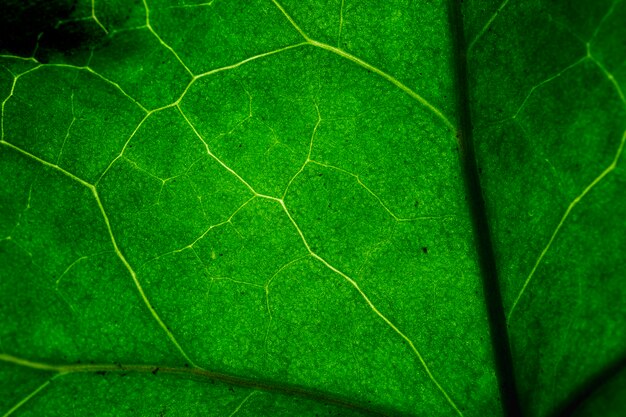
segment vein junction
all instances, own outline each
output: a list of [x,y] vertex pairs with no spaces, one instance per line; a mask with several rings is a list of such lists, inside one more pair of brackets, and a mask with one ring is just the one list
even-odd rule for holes
[[[506,317],[507,324],[510,324],[511,319],[519,303],[526,291],[560,231],[573,210],[583,198],[605,178],[609,174],[615,169],[626,144],[626,130],[622,136],[618,144],[616,152],[607,167],[602,171],[569,203],[562,216],[536,260],[530,272],[524,281],[521,288],[517,294]],[[615,2],[604,17],[602,21],[589,41],[585,44],[587,52],[585,56],[563,70],[543,82],[532,88],[520,107],[511,119],[515,119],[523,108],[530,95],[534,93],[536,89],[559,77],[565,72],[578,65],[586,61],[590,61],[594,63],[614,89],[614,90],[626,110],[626,95],[614,76],[604,65],[592,55],[591,50],[592,42],[604,21],[612,12],[617,2]]]
[[[512,317],[535,275],[569,216],[581,200],[609,174],[615,170],[620,157],[623,153],[626,141],[626,132],[624,132],[619,142],[615,153],[611,161],[568,205],[552,233],[536,259],[529,273],[523,282],[521,288],[515,297],[506,317],[506,321],[509,326]],[[594,32],[585,44],[586,54],[582,57],[560,71],[532,87],[515,112],[506,119],[498,121],[492,124],[500,124],[507,120],[516,120],[524,109],[529,99],[537,90],[560,77],[567,72],[585,62],[592,62],[606,78],[623,104],[626,110],[626,95],[614,76],[601,61],[594,57],[591,51],[592,44],[606,21],[613,13],[622,0],[614,0],[608,10],[600,21]],[[503,0],[468,47],[468,55],[472,52],[476,45],[490,28],[495,20],[505,10],[510,0]]]
[[339,48],[315,40],[309,37],[297,24],[285,10],[279,2],[275,0],[271,0],[296,30],[305,40],[307,44],[326,50],[353,62],[362,67],[375,73],[388,81],[417,101],[442,121],[451,132],[455,132],[456,128],[444,114],[420,95],[401,82],[391,75],[366,62],[355,56]]
[[309,399],[323,403],[363,412],[373,416],[382,416],[387,415],[375,411],[364,405],[342,397],[294,385],[287,385],[261,381],[214,372],[195,367],[185,366],[181,367],[161,366],[153,364],[123,364],[119,363],[109,364],[104,363],[98,364],[51,364],[29,360],[11,355],[0,353],[0,362],[41,371],[54,373],[51,377],[42,384],[19,401],[1,417],[8,417],[46,388],[57,378],[75,374],[126,374],[124,373],[175,375],[197,380],[214,382],[218,381],[230,385],[251,389],[251,391],[232,412],[231,416],[238,412],[245,403],[254,395],[264,392],[269,392]]
[[[157,39],[162,46],[171,52],[192,78],[178,99],[168,105],[150,110],[130,95],[117,83],[96,72],[87,65],[79,66],[64,64],[42,64],[34,58],[5,57],[32,61],[36,65],[29,70],[14,76],[10,94],[2,101],[0,122],[1,130],[0,144],[40,163],[45,166],[58,172],[89,189],[99,209],[115,253],[126,269],[150,314],[187,362],[194,367],[188,373],[209,373],[196,364],[185,351],[169,328],[164,322],[148,298],[134,268],[130,264],[120,248],[108,215],[98,191],[98,184],[116,162],[123,157],[129,144],[139,129],[151,115],[169,108],[175,108],[202,143],[208,156],[215,160],[218,164],[246,187],[254,198],[261,198],[269,200],[277,204],[293,226],[310,256],[350,284],[372,311],[377,316],[407,344],[418,359],[428,377],[458,415],[463,415],[455,403],[433,375],[427,364],[411,339],[377,308],[355,280],[334,266],[327,260],[312,250],[304,233],[288,209],[284,199],[290,185],[309,162],[323,165],[310,159],[310,149],[306,161],[294,176],[280,198],[259,193],[240,175],[214,154],[205,140],[181,108],[180,103],[193,84],[199,79],[220,72],[236,68],[249,62],[303,46],[312,46],[328,51],[352,62],[380,76],[414,99],[435,116],[453,133],[456,129],[448,118],[438,109],[421,96],[394,77],[353,55],[338,48],[315,40],[306,35],[280,4],[275,0],[271,0],[303,38],[303,42],[253,56],[234,64],[199,74],[194,74],[170,45],[165,42],[153,28],[150,22],[150,11],[147,2],[143,0],[146,13],[146,24],[140,28],[147,28]],[[144,112],[144,116],[126,141],[119,153],[109,164],[95,182],[91,183],[65,169],[61,165],[44,160],[36,155],[5,140],[4,124],[5,104],[13,97],[15,86],[19,78],[27,74],[45,67],[61,67],[90,73],[116,89]],[[56,366],[40,364],[10,357],[6,355],[0,355],[0,360],[11,361],[18,364],[61,373],[78,372],[88,372],[95,368],[72,366]],[[327,168],[340,170],[354,177],[361,186],[374,196],[392,217],[399,222],[413,219],[403,219],[394,214],[375,193],[362,183],[358,176],[335,166],[326,166]],[[138,365],[134,369],[141,371],[149,368]],[[92,18],[99,24],[93,7]],[[103,364],[99,369],[107,370]],[[103,30],[108,33],[106,28],[100,24]],[[178,372],[172,368],[172,373]]]

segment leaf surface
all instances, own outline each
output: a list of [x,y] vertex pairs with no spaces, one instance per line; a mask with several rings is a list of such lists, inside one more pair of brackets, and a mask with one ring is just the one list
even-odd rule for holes
[[624,306],[623,272],[625,241],[624,171],[619,162],[626,138],[625,2],[463,2],[250,0],[246,1],[177,2],[149,0],[144,2],[86,1],[31,5],[43,14],[26,29],[2,36],[0,178],[0,412],[9,415],[421,416],[590,415],[602,408],[607,415],[623,406]]

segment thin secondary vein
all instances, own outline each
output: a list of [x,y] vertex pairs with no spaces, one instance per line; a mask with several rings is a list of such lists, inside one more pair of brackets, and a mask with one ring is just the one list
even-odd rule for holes
[[322,120],[321,115],[318,104],[314,102],[317,113],[317,120],[314,126],[311,136],[307,156],[304,162],[299,169],[291,178],[288,182],[286,187],[282,194],[281,199],[284,199],[289,190],[290,187],[297,177],[302,173],[309,162],[311,162],[311,156],[313,148],[313,143],[317,133],[319,127]]
[[[272,0],[294,27],[304,38],[306,42],[252,57],[233,65],[195,76],[180,59],[173,49],[163,42],[150,26],[149,19],[149,11],[145,1],[146,8],[147,26],[164,46],[171,51],[185,68],[195,79],[220,71],[233,68],[255,59],[306,44],[310,44],[343,57],[381,76],[422,104],[443,120],[446,125],[453,130],[453,126],[443,114],[418,94],[390,75],[360,59],[338,48],[310,39],[285,11],[277,1]],[[205,145],[208,154],[235,176],[257,196],[274,200],[279,202],[298,232],[305,246],[310,253],[327,267],[347,280],[355,287],[373,311],[409,344],[420,360],[430,378],[458,413],[462,414],[448,395],[434,378],[423,359],[411,340],[403,333],[376,308],[360,288],[356,282],[312,251],[302,232],[287,209],[282,199],[275,198],[258,194],[246,181],[214,155],[210,151],[207,144],[180,108],[177,101],[176,105],[188,124]],[[120,250],[113,234],[109,219],[95,186],[62,169],[58,165],[52,164],[16,147],[8,142],[2,141],[5,145],[13,148],[61,172],[84,185],[90,189],[99,207],[116,253],[129,272],[144,302],[153,316],[187,360],[193,364],[169,330],[160,318],[148,300],[134,271]],[[21,360],[17,360],[12,362],[41,369],[54,370],[65,373],[70,372],[69,367],[58,367]],[[124,92],[118,84],[104,77],[88,67],[72,67],[88,71],[114,86],[146,112],[151,113],[137,101]],[[0,355],[0,359],[6,359],[8,355]],[[87,367],[83,367],[83,372],[89,371]],[[80,372],[79,368],[75,368],[73,372]],[[59,64],[53,66],[72,66]]]
[[128,94],[118,83],[109,79],[91,68],[87,65],[85,66],[81,66],[59,63],[41,63],[35,58],[22,58],[15,56],[10,56],[10,58],[27,60],[38,64],[38,65],[18,75],[16,79],[26,74],[45,67],[67,68],[79,71],[84,71],[88,72],[117,89],[119,92],[145,112],[148,113],[148,109],[144,106],[136,99]]
[[303,31],[286,11],[279,2],[275,0],[271,0],[273,4],[277,7],[296,30],[306,41],[309,44],[328,51],[347,59],[370,71],[375,73],[388,81],[417,101],[442,120],[447,127],[452,131],[456,130],[454,126],[446,116],[438,109],[416,92],[391,75],[366,62],[359,58],[341,49],[315,40],[311,38]]
[[94,187],[93,185],[61,167],[55,164],[49,162],[40,158],[29,152],[15,145],[4,140],[0,140],[0,144],[8,147],[38,162],[59,172],[70,178],[75,181],[90,189]]
[[44,64],[41,66],[49,66],[62,67],[73,68],[79,70],[83,70],[88,72],[92,74],[106,82],[114,87],[119,91],[142,110],[147,113],[148,109],[144,106],[136,99],[128,94],[118,83],[111,80],[89,67],[88,66],[82,67],[64,64]]
[[[552,234],[546,245],[541,252],[537,259],[512,305],[507,316],[507,324],[508,324],[515,310],[537,270],[569,215],[576,205],[600,182],[611,172],[616,168],[618,160],[623,152],[626,141],[626,132],[624,132],[615,155],[611,163],[593,180],[583,190],[568,206]],[[603,64],[590,54],[590,42],[586,43],[587,51],[587,58],[594,62],[612,85],[615,89],[626,110],[626,97],[619,84],[611,72],[609,72]]]
[[456,404],[434,376],[420,353],[411,339],[407,336],[376,307],[370,299],[363,291],[360,287],[357,282],[331,264],[312,250],[302,231],[285,205],[284,201],[280,200],[280,205],[297,231],[304,245],[312,256],[323,264],[332,271],[340,276],[350,283],[354,287],[370,308],[381,319],[408,344],[424,369],[428,377],[442,394],[458,415],[462,417],[463,414]]
[[533,95],[536,90],[560,77],[567,72],[584,62],[590,57],[584,56],[577,60],[573,63],[569,65],[555,74],[544,80],[531,88],[526,96],[517,110],[510,118],[515,120],[517,117],[524,108],[529,99]]
[[310,44],[307,42],[302,42],[297,44],[291,45],[281,48],[263,53],[247,58],[234,64],[214,69],[194,76],[193,81],[197,80],[197,79],[223,71],[233,69],[251,61],[268,56],[292,49]]
[[113,246],[116,254],[128,271],[144,303],[153,317],[182,355],[189,363],[196,367],[197,366],[190,358],[178,342],[173,334],[160,317],[146,295],[140,282],[134,270],[120,250],[114,235],[112,229],[109,219],[95,186],[90,188],[103,217]]
[[621,87],[617,81],[614,75],[598,60],[591,54],[591,43],[586,43],[587,51],[587,56],[590,60],[596,64],[596,65],[607,78],[612,85],[615,89],[617,94],[623,103],[626,105],[626,97]]
[[97,16],[95,10],[95,0],[91,0],[91,16],[90,16],[95,22],[105,33],[108,36],[109,32],[106,28],[100,21]]
[[270,308],[269,297],[269,288],[275,278],[284,270],[288,268],[292,265],[302,260],[311,256],[309,252],[308,254],[301,256],[290,261],[285,264],[278,269],[266,282],[263,287],[265,291],[266,305],[271,322],[272,319],[272,313]]
[[143,4],[145,9],[146,21],[145,25],[148,30],[152,33],[162,46],[166,48],[170,53],[172,53],[177,60],[191,77],[194,77],[195,75],[189,68],[174,49],[161,38],[159,34],[155,31],[151,25],[150,18],[150,10],[146,0],[143,0]]
[[589,184],[583,190],[568,206],[552,234],[548,242],[541,252],[511,307],[507,316],[507,323],[508,325],[515,310],[537,270],[565,222],[576,205],[600,182],[611,172],[616,168],[619,159],[624,149],[626,141],[626,132],[624,132],[616,154],[610,165],[606,168]]
[[[387,80],[421,104],[442,120],[447,127],[452,131],[456,131],[455,127],[443,113],[414,91],[391,75],[379,69],[357,57],[338,48],[312,39],[306,34],[302,30],[285,10],[277,0],[271,0],[296,30],[309,44],[328,51],[347,59],[376,74]],[[301,230],[290,213],[282,199],[276,199],[280,204],[291,222],[296,229],[304,245],[312,256],[317,259],[330,269],[348,281],[359,293],[373,311],[390,327],[407,342],[420,361],[428,376],[459,416],[463,416],[463,414],[448,394],[434,377],[423,358],[411,340],[402,332],[384,315],[377,309],[371,301],[354,280],[333,266],[313,251]]]
[[258,394],[258,391],[253,391],[247,395],[238,405],[228,417],[232,417],[236,415],[247,402],[253,395]]
[[88,188],[94,197],[102,215],[115,252],[117,256],[122,262],[130,274],[137,289],[145,304],[148,308],[151,314],[160,326],[166,333],[168,337],[188,362],[194,366],[197,366],[188,356],[182,348],[172,333],[162,320],[148,299],[139,281],[135,272],[120,250],[116,240],[114,236],[110,222],[99,195],[96,186],[86,181],[58,166],[42,159],[4,140],[0,140],[0,144],[7,146],[39,162],[44,165],[54,169],[62,173],[68,177]]
[[301,36],[308,42],[310,42],[310,38],[299,26],[286,11],[279,2],[275,0],[271,0],[274,5],[279,9],[284,16]]
[[[41,67],[41,65],[38,65],[24,72],[14,76],[8,96],[2,101],[0,108],[0,140],[3,140],[5,137],[4,123],[4,119],[6,103],[13,97],[15,90],[16,85],[19,78]],[[14,74],[10,71],[9,71],[12,75]]]
[[5,54],[0,54],[0,58],[7,59],[14,59],[18,60],[34,62],[35,63],[39,63],[36,58],[32,57],[24,57],[15,55]]
[[359,185],[378,202],[381,207],[396,221],[400,222],[404,222],[414,220],[407,218],[403,218],[395,214],[387,205],[384,200],[368,187],[360,178],[360,176],[344,169],[336,166],[319,162],[314,160],[310,160],[309,163],[322,167],[340,172],[354,178]]
[[76,265],[83,260],[87,259],[90,257],[88,256],[81,256],[81,257],[72,262],[58,277],[55,281],[55,286],[56,284],[57,288],[62,278]]
[[490,27],[494,21],[501,12],[506,6],[509,2],[509,0],[504,0],[498,8],[493,14],[478,34],[469,45],[467,49],[467,54],[468,56],[475,45],[478,41]]
[[16,411],[29,401],[50,384],[52,380],[52,378],[46,381],[38,387],[17,403],[1,417],[8,417],[12,415]]
[[119,154],[112,160],[101,174],[100,174],[95,183],[97,186],[99,183],[115,163],[115,162],[122,157],[128,145],[133,138],[144,123],[152,114],[159,110],[154,110],[146,113],[142,119],[131,133],[129,137],[125,142]]
[[236,172],[217,157],[210,149],[207,142],[203,137],[197,130],[188,118],[179,105],[176,106],[186,122],[203,144],[208,155],[212,158],[217,162],[230,173],[234,176],[252,192],[256,196],[260,196],[250,184],[246,181]]
[[351,61],[366,69],[375,73],[390,82],[398,88],[403,91],[411,97],[416,100],[430,111],[437,117],[452,131],[456,130],[455,126],[450,121],[443,113],[420,95],[391,75],[385,72],[355,56],[333,46],[310,39],[309,42],[310,44],[338,55]]
[[194,246],[202,239],[212,230],[219,227],[229,224],[233,227],[232,220],[237,213],[258,196],[254,195],[247,200],[241,205],[225,220],[221,222],[211,225],[201,234],[190,243],[183,247],[166,252],[158,255],[146,261],[141,265],[139,266],[138,270],[140,270],[148,264],[152,262],[156,261],[163,257],[173,254],[179,253],[188,250],[194,250]]
[[7,354],[0,353],[0,361],[20,366],[34,369],[44,371],[60,372],[61,367],[56,365],[52,365],[44,363],[33,361]]
[[69,125],[67,130],[59,152],[55,163],[56,164],[58,165],[60,160],[67,141],[71,133],[71,130],[73,126],[77,119],[75,114],[74,99],[75,94],[72,91],[71,98],[71,107],[72,119]]
[[343,27],[344,19],[344,14],[345,0],[341,0],[340,13],[339,18],[340,18],[338,34],[337,43],[337,47],[340,48],[341,46],[341,40]]
[[603,16],[592,35],[589,41],[589,43],[593,41],[597,36],[599,32],[608,18],[614,11],[616,7],[621,1],[622,0],[615,0],[612,4],[607,11],[607,13]]

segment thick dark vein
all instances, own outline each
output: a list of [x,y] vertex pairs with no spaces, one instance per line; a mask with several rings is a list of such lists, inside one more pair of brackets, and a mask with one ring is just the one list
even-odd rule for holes
[[211,383],[220,382],[228,385],[302,398],[354,411],[366,416],[379,417],[391,416],[405,417],[405,415],[396,411],[369,404],[365,404],[353,398],[349,398],[308,387],[292,384],[286,384],[269,381],[260,380],[229,374],[210,371],[187,365],[180,367],[165,366],[142,364],[52,364],[36,362],[6,354],[0,354],[0,362],[3,362],[38,370],[56,373],[58,377],[71,374],[90,374],[103,376],[107,374],[122,375],[129,373],[161,375],[176,375],[182,377]]
[[582,385],[569,395],[567,399],[550,414],[549,417],[567,417],[574,416],[578,410],[594,397],[601,392],[604,387],[610,383],[622,373],[626,371],[626,354],[625,353],[596,374],[591,377]]
[[456,73],[456,85],[459,113],[459,128],[457,132],[459,142],[461,146],[462,163],[473,223],[483,281],[485,298],[501,398],[504,414],[509,417],[522,416],[516,385],[512,358],[494,252],[478,171],[472,134],[472,126],[469,93],[467,59],[467,48],[464,32],[461,0],[448,0],[450,23],[453,35]]

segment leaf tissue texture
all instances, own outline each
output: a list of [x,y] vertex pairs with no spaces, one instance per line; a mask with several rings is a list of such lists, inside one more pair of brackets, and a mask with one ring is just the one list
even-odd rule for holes
[[626,407],[626,254],[626,176],[621,158],[626,136],[626,1],[563,1],[259,0],[165,1],[77,0],[5,2],[0,43],[0,414],[4,416],[500,416],[620,415]]
[[[468,21],[482,22],[465,26],[470,40],[468,54],[474,139],[482,186],[494,241],[494,247],[519,390],[526,416],[547,416],[608,379],[606,373],[616,374],[626,358],[626,173],[622,154],[626,137],[626,3],[619,1],[568,2],[536,1],[521,2],[505,1],[484,10],[465,5]],[[626,411],[625,391],[621,389],[622,405],[611,408],[621,415]],[[596,411],[597,415],[609,415],[608,411]]]

